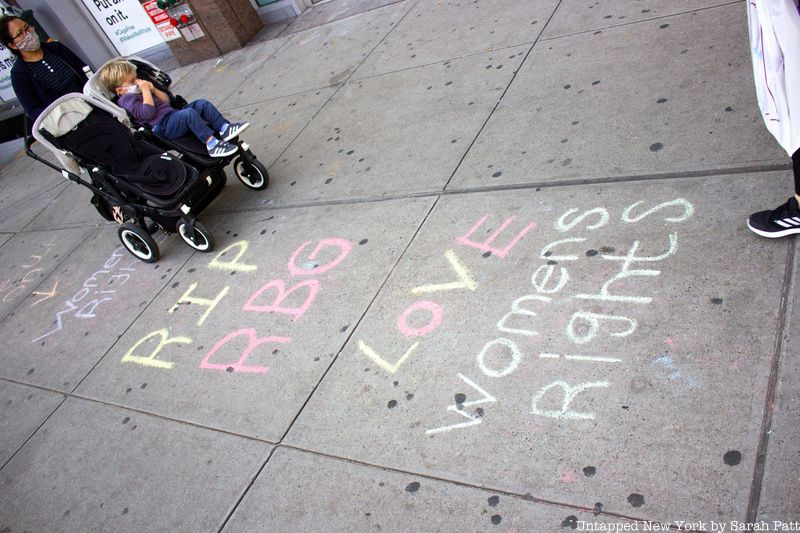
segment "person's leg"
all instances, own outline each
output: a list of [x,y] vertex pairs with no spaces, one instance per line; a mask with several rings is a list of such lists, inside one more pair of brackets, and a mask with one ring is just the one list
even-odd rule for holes
[[223,117],[212,103],[206,100],[200,99],[188,104],[188,108],[194,109],[211,127],[216,132],[221,132],[228,123],[228,121]]
[[174,139],[184,136],[191,131],[201,142],[207,143],[214,133],[209,127],[196,110],[190,107],[187,107],[170,113],[162,119],[154,130],[157,134],[170,139]]
[[212,103],[206,100],[201,99],[191,102],[189,106],[197,110],[200,114],[212,127],[215,131],[220,133],[220,135],[225,142],[231,140],[236,137],[249,126],[249,122],[239,123],[241,122],[230,122],[225,119]]
[[792,235],[800,233],[800,149],[792,154],[794,186],[794,195],[784,204],[772,210],[762,211],[752,214],[748,220],[748,226],[751,230],[759,235],[770,238],[774,238]]
[[154,130],[156,134],[172,139],[184,136],[191,131],[206,147],[210,156],[215,157],[224,157],[234,154],[238,150],[237,146],[220,140],[215,137],[214,133],[195,108],[188,107],[172,112],[164,117]]
[[796,201],[800,204],[800,148],[792,156],[793,167],[794,183],[794,193]]

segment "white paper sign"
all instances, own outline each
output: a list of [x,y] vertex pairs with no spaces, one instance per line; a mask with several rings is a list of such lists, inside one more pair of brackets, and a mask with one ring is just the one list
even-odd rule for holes
[[192,24],[187,26],[180,28],[180,31],[183,36],[185,40],[190,41],[195,40],[205,35],[201,28],[200,28],[199,24]]
[[164,39],[156,28],[142,5],[136,0],[81,0],[116,48],[120,55],[131,55],[147,49],[164,43]]
[[168,21],[164,23],[160,23],[156,26],[161,34],[165,41],[180,39],[181,35],[177,28],[173,27]]
[[0,44],[0,98],[4,101],[12,100],[16,98],[15,94],[11,85],[11,77],[10,79],[11,68],[14,62],[14,55],[5,47]]

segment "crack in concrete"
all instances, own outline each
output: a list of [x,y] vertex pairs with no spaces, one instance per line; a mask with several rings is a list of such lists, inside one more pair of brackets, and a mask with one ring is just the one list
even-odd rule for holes
[[509,490],[466,482],[369,462],[336,455],[281,442],[277,442],[208,426],[179,419],[72,393],[66,393],[45,387],[0,377],[0,380],[49,392],[64,395],[64,399],[0,468],[1,471],[13,458],[69,398],[85,401],[116,408],[165,421],[187,425],[199,429],[228,435],[273,446],[266,460],[262,463],[224,519],[218,533],[222,531],[278,448],[283,448],[327,459],[343,462],[361,467],[374,469],[441,482],[447,484],[520,499],[528,502],[558,507],[573,511],[592,513],[596,516],[603,516],[640,522],[661,522],[645,518],[639,518],[607,511],[596,513],[594,508],[537,497],[530,493],[521,494]]
[[690,14],[694,14],[698,12],[725,7],[732,5],[744,3],[744,0],[735,0],[712,6],[708,6],[686,11],[682,11],[674,13],[647,18],[623,23],[597,27],[566,34],[552,36],[541,39],[542,42],[551,41],[578,35],[622,27],[643,23]]
[[532,43],[522,60],[514,71],[507,85],[484,122],[478,130],[475,136],[467,148],[442,189],[446,190],[453,178],[461,167],[464,161],[483,132],[503,100],[516,79],[518,74],[523,67],[528,58],[543,34],[560,8],[562,0],[558,0],[558,2],[537,36]]
[[[589,185],[634,183],[638,182],[715,177],[729,175],[765,173],[790,170],[792,166],[788,157],[785,162],[764,163],[751,166],[747,165],[706,169],[620,176],[612,176],[541,182],[536,182],[438,190],[416,191],[398,194],[366,197],[349,197],[327,200],[316,200],[295,202],[278,205],[274,204],[259,206],[209,210],[204,213],[208,216],[224,216],[232,214],[313,207],[342,206],[430,198],[438,198],[444,196],[462,195],[535,189],[570,187]],[[54,226],[45,230],[21,230],[17,232],[3,232],[12,235],[55,230],[99,226],[96,222],[80,223],[76,222],[61,226]],[[103,225],[116,225],[112,222]]]
[[766,460],[774,413],[774,405],[781,357],[784,345],[784,338],[789,316],[789,308],[793,285],[793,275],[797,244],[796,238],[793,236],[788,240],[783,285],[779,310],[778,325],[772,357],[761,428],[761,432],[756,457],[745,523],[756,523],[759,507],[762,485],[766,467]]
[[387,38],[400,25],[416,6],[420,0],[416,0],[411,8],[396,22],[391,27],[391,28],[383,37],[362,59],[345,78],[343,82],[339,84],[324,103],[319,108],[303,127],[280,154],[275,159],[268,167],[270,169],[283,157],[285,153],[291,149],[294,143],[310,125],[313,121],[325,108],[330,102],[349,81],[352,76]]

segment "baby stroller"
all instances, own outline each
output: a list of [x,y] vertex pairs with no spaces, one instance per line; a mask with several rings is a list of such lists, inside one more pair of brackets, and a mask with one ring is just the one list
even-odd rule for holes
[[[83,94],[71,93],[58,99],[41,113],[32,127],[33,137],[57,156],[62,168],[38,155],[30,148],[35,139],[27,136],[25,144],[27,155],[62,173],[64,177],[89,188],[93,193],[92,202],[103,217],[119,222],[118,235],[125,248],[138,259],[150,263],[157,261],[161,253],[152,235],[159,229],[168,234],[176,231],[191,248],[206,253],[213,249],[213,236],[196,218],[222,190],[226,182],[225,174],[206,170],[200,171],[138,137],[126,126],[127,116],[119,107],[98,102]],[[83,170],[87,173],[87,180],[81,176]],[[147,225],[146,218],[153,222]]]
[[[154,134],[149,126],[133,123],[139,133],[152,144],[177,153],[177,157],[186,161],[196,168],[213,172],[224,172],[224,168],[233,161],[233,170],[239,180],[249,189],[262,190],[268,186],[269,176],[266,168],[250,150],[248,144],[236,138],[228,141],[238,146],[238,150],[235,154],[222,158],[213,158],[209,156],[205,145],[192,134],[176,139],[167,139]],[[172,83],[170,76],[145,60],[131,55],[131,57],[122,58],[136,65],[138,78],[152,82],[155,87],[169,95],[172,107],[180,109],[186,106],[187,102],[182,96],[173,94],[169,89]],[[115,105],[117,96],[109,91],[100,81],[98,75],[94,73],[84,87],[84,93],[94,98]],[[112,59],[101,67],[98,72],[105,66],[116,59]]]

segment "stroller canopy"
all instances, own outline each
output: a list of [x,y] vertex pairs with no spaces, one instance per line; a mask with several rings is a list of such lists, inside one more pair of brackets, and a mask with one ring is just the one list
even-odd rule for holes
[[157,79],[164,89],[168,89],[172,79],[153,64],[137,56],[130,56],[128,57],[118,57],[110,60],[105,63],[94,73],[90,76],[83,89],[83,93],[95,99],[99,99],[104,101],[111,105],[115,105],[114,102],[116,95],[105,87],[100,81],[98,73],[105,67],[111,63],[122,59],[132,62],[137,67],[137,71],[144,68],[149,77]]
[[72,93],[59,99],[41,113],[33,128],[34,137],[57,155],[69,155],[82,166],[100,166],[118,178],[123,179],[147,193],[163,197],[172,195],[179,191],[187,179],[187,168],[182,162],[152,145],[136,137],[120,120],[119,108],[77,93]]

